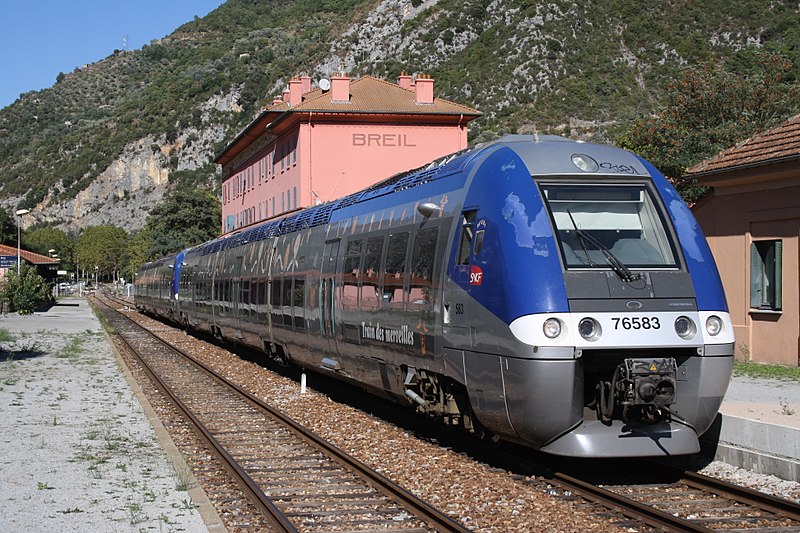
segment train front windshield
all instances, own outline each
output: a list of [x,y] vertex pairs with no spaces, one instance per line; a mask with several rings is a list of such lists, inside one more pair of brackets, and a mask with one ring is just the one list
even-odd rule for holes
[[601,185],[540,183],[540,187],[550,212],[557,234],[566,268],[608,268],[616,260],[625,267],[642,268],[673,268],[677,266],[670,234],[664,226],[664,217],[659,214],[659,204],[654,203],[651,193],[645,184],[605,184]]

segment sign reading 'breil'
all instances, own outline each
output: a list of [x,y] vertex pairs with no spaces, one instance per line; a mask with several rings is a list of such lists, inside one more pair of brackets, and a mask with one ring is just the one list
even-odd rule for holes
[[416,147],[417,145],[408,139],[408,134],[393,134],[389,133],[379,134],[352,133],[352,145],[359,147]]

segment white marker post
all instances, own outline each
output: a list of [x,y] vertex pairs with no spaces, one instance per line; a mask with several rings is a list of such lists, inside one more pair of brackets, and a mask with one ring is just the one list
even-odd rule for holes
[[307,374],[303,373],[301,375],[301,394],[305,394],[306,392],[306,375]]

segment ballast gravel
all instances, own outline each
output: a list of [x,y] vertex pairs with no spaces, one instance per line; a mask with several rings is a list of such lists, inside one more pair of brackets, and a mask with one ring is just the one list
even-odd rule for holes
[[[169,331],[161,325],[158,333],[169,341],[194,354],[231,380],[287,414],[295,420],[397,483],[407,488],[473,530],[491,532],[556,531],[607,531],[622,530],[609,521],[592,514],[575,502],[557,499],[525,484],[525,480],[472,459],[435,443],[422,440],[399,427],[364,412],[331,400],[326,396],[310,389],[302,395],[298,383],[239,358],[223,348],[205,343],[179,330]],[[800,484],[757,474],[714,461],[705,467],[704,473],[793,500],[800,498]]]
[[[140,405],[122,374],[99,322],[88,309],[70,309],[56,306],[47,312],[25,317],[6,315],[0,318],[0,489],[0,532],[96,531],[101,532],[198,532],[207,530],[187,490],[192,480],[188,471],[176,473],[160,445]],[[73,300],[75,305],[87,306],[84,300]]]

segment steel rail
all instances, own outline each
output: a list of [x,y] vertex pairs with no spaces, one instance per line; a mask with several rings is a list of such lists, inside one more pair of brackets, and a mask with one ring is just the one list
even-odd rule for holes
[[[178,408],[185,418],[190,420],[196,432],[209,446],[220,459],[224,467],[232,476],[259,510],[276,530],[288,533],[297,533],[298,531],[285,515],[264,493],[256,483],[222,446],[206,427],[174,392],[158,375],[123,335],[119,333],[117,336],[129,351],[139,362],[153,381],[169,398],[172,403]],[[159,338],[118,312],[117,314],[164,344]],[[95,301],[105,306],[113,312],[117,311],[95,297]]]
[[628,517],[641,521],[650,527],[661,528],[672,531],[686,531],[707,533],[714,530],[699,525],[666,512],[661,511],[651,506],[568,475],[556,472],[552,474],[551,479],[587,500],[603,505]]
[[709,491],[719,496],[731,499],[769,512],[781,517],[789,518],[800,523],[800,504],[792,501],[767,494],[745,487],[735,485],[726,481],[706,476],[690,471],[684,471],[680,473],[687,485],[697,489]]
[[139,324],[128,319],[140,329],[167,346],[234,390],[242,397],[259,408],[264,410],[290,428],[299,436],[333,460],[343,465],[369,481],[375,487],[386,495],[399,501],[416,516],[431,524],[438,532],[469,533],[470,531],[434,507],[420,499],[413,494],[372,469],[362,462],[318,436],[283,413],[248,392],[237,384],[229,380],[177,346],[173,346]]

